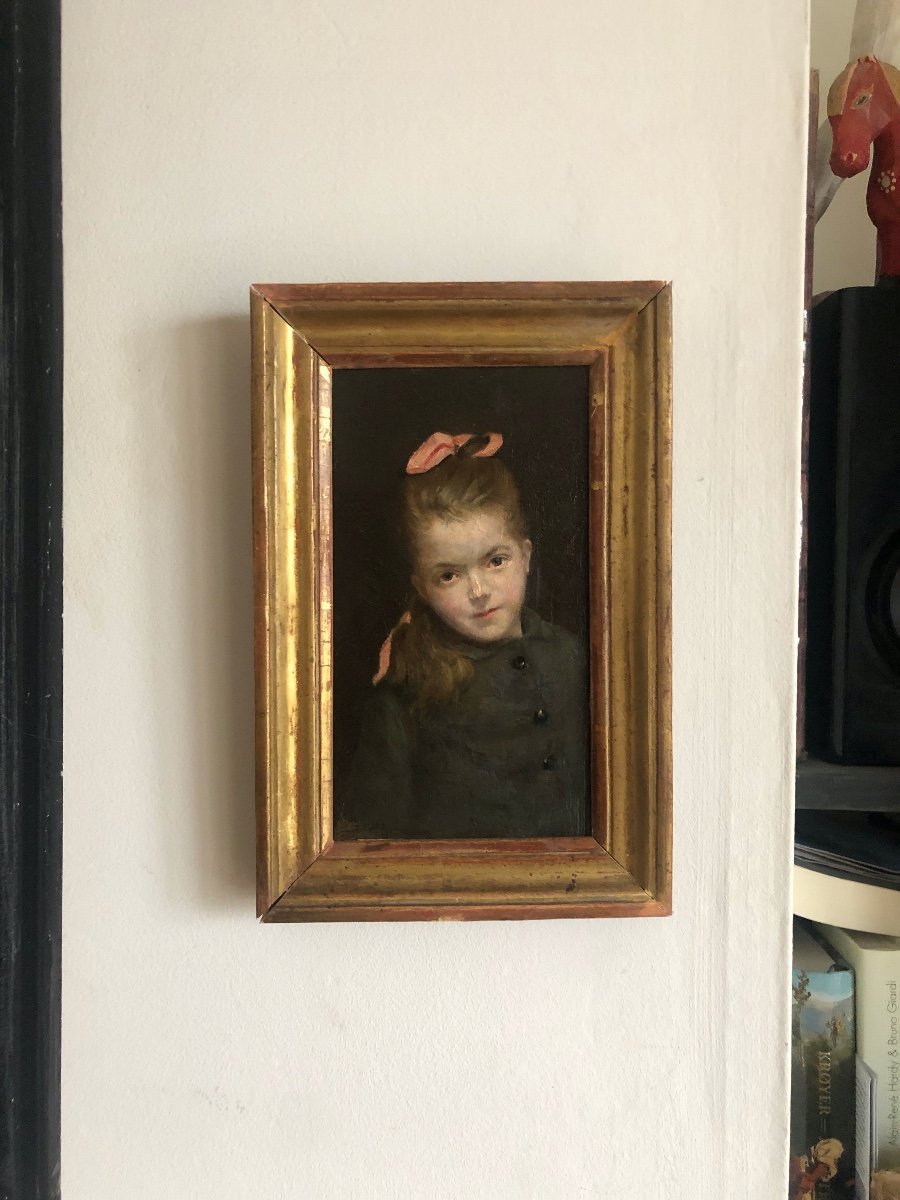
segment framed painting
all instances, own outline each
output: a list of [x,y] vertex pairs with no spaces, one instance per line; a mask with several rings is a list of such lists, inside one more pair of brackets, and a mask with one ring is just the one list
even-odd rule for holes
[[257,285],[251,289],[257,736],[258,914],[266,921],[523,918],[671,913],[670,518],[671,474],[671,293],[663,282],[612,283]]

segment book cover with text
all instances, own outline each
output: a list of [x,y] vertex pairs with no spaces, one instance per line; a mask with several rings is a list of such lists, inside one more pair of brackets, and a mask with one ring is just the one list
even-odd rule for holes
[[856,1048],[855,1040],[853,972],[822,945],[803,922],[795,921],[792,981],[792,1031],[790,1161],[789,1200],[812,1197],[816,1200],[838,1200],[855,1196]]
[[856,976],[856,1008],[858,1052],[875,1073],[877,1080],[874,1120],[878,1170],[897,1171],[900,1167],[900,1006],[900,938],[827,926],[818,926],[820,933],[853,968]]

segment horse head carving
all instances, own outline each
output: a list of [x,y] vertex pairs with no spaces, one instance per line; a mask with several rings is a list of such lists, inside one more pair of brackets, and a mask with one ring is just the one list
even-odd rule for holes
[[868,165],[870,146],[900,114],[900,71],[891,65],[882,63],[874,56],[868,55],[848,64],[829,89],[827,111],[833,134],[833,145],[830,163],[833,173],[845,178],[857,174]]

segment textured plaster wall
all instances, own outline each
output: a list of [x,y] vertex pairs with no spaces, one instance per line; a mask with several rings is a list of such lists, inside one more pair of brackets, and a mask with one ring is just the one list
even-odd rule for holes
[[[788,934],[807,33],[803,0],[711,1],[379,0],[66,1],[64,16],[64,153],[66,276],[66,750],[63,1175],[65,1200],[585,1197],[770,1200],[784,1194]],[[252,719],[247,288],[251,280],[672,278],[675,290],[675,917],[643,921],[261,927],[253,920]]]

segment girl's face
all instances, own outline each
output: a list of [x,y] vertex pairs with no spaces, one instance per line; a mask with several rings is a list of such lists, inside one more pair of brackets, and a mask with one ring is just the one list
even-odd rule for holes
[[413,583],[420,595],[452,630],[473,642],[486,643],[498,642],[521,636],[521,614],[532,548],[530,540],[517,538],[510,532],[505,515],[494,509],[486,509],[458,520],[431,519],[419,532]]

